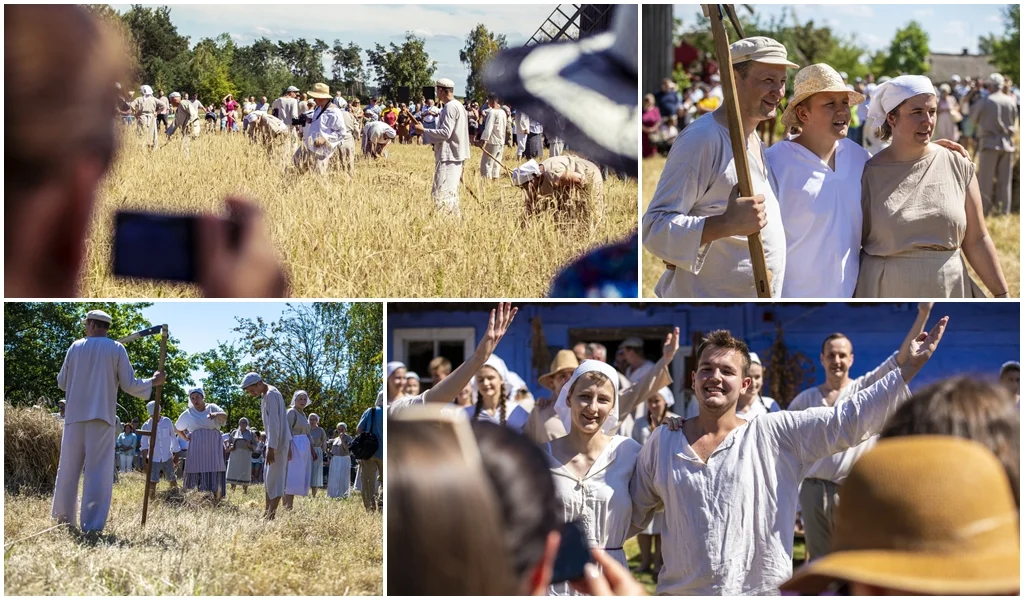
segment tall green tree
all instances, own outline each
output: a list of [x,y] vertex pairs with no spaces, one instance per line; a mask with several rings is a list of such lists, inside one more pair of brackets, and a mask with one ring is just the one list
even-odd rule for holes
[[[4,303],[4,399],[14,405],[43,405],[55,410],[57,401],[65,397],[57,384],[57,377],[69,347],[76,340],[84,337],[83,319],[89,310],[100,309],[111,315],[113,321],[108,336],[117,339],[155,324],[147,320],[141,312],[152,303],[109,303],[99,302],[71,303]],[[165,367],[168,376],[162,392],[162,404],[167,415],[182,411],[187,399],[186,388],[195,360],[178,347],[178,342],[170,332]],[[126,348],[137,377],[150,378],[159,365],[159,336],[145,338],[129,343]],[[124,420],[137,417],[144,421],[147,417],[145,407],[146,401],[130,396],[119,390],[117,398],[119,416]]]
[[263,428],[260,409],[261,403],[260,398],[253,397],[240,390],[239,383],[245,373],[249,371],[249,366],[246,361],[246,354],[240,346],[233,342],[221,343],[216,348],[197,355],[199,363],[207,375],[202,381],[204,392],[208,400],[217,404],[228,413],[228,426],[235,427],[239,418],[248,418],[251,427],[258,430]]
[[368,63],[374,74],[374,78],[381,89],[390,94],[392,99],[397,98],[399,86],[407,86],[414,91],[419,90],[432,84],[437,65],[436,61],[431,60],[425,49],[425,40],[407,31],[405,40],[401,46],[391,42],[389,49],[379,44],[375,44],[375,49],[367,51]]
[[171,7],[148,7],[141,5],[133,5],[122,17],[123,22],[131,33],[131,37],[138,50],[139,79],[137,83],[148,84],[154,87],[168,89],[182,85],[182,58],[188,55],[189,47],[189,37],[180,35],[171,18]]
[[192,88],[205,105],[218,105],[226,94],[237,94],[238,92],[229,75],[233,52],[233,43],[222,36],[217,40],[205,38],[198,43],[193,51],[190,67],[191,76],[194,83]]
[[336,39],[331,50],[332,58],[331,87],[342,91],[345,96],[357,95],[361,96],[365,94],[365,83],[363,65],[360,46],[351,42],[346,46]]
[[292,74],[294,85],[308,91],[316,82],[326,82],[323,64],[323,55],[330,47],[323,41],[317,38],[311,45],[305,38],[291,41],[278,41],[278,55]]
[[482,103],[486,100],[487,92],[483,79],[484,70],[486,66],[500,50],[505,49],[507,45],[505,36],[501,34],[496,35],[488,30],[483,24],[479,24],[467,35],[466,44],[460,52],[460,61],[469,68],[466,93],[467,100],[474,100]]
[[281,57],[279,47],[267,38],[263,37],[256,40],[249,46],[235,47],[230,72],[232,80],[242,95],[267,96],[269,100],[278,97],[287,86],[292,85],[293,75],[289,67]]
[[904,74],[913,74],[917,75],[926,74],[929,69],[928,58],[930,53],[928,35],[917,21],[912,21],[904,27],[897,31],[889,47],[888,52],[884,57],[875,56],[875,60],[880,60],[880,64],[875,64],[874,75],[895,77]]
[[1020,73],[1020,4],[1007,5],[1003,11],[1005,30],[1004,35],[1000,37],[992,36],[987,36],[980,38],[979,43],[983,53],[992,55],[992,63],[997,71],[1019,83]]

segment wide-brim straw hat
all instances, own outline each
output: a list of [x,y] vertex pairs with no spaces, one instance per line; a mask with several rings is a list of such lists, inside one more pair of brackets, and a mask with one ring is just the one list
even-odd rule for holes
[[996,457],[986,447],[969,440],[952,437],[923,435],[884,439],[855,464],[841,489],[835,515],[832,552],[799,569],[780,589],[818,595],[836,581],[855,582],[912,594],[941,595],[997,595],[1019,593],[1020,582],[1019,516],[1006,472]]
[[313,86],[313,90],[308,91],[307,95],[312,98],[323,99],[334,99],[330,92],[329,86],[323,83],[317,83]]
[[541,385],[548,389],[554,391],[553,379],[556,374],[561,371],[566,370],[574,371],[579,366],[579,362],[572,350],[564,349],[557,353],[551,364],[549,373],[540,376],[538,379]]
[[796,126],[801,125],[795,113],[796,106],[814,94],[825,92],[844,92],[848,94],[851,107],[861,103],[865,100],[865,96],[848,88],[839,73],[828,64],[814,64],[800,70],[796,75],[794,81],[794,97],[788,104],[782,116],[782,123],[787,126]]
[[630,177],[637,177],[639,169],[639,108],[638,103],[638,5],[614,4],[611,30],[572,42],[545,43],[500,51],[488,64],[484,75],[486,88],[497,93],[520,113],[524,113],[544,124],[545,133],[564,139],[586,158]]

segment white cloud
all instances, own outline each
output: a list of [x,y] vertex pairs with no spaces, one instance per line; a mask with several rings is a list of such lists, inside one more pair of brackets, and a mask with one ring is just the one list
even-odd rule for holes
[[866,18],[873,18],[875,15],[874,10],[870,5],[856,4],[836,4],[834,5],[825,5],[825,10],[834,13],[851,17]]
[[230,33],[229,35],[231,39],[237,42],[245,41],[245,40],[249,39],[249,36],[237,33]]
[[995,14],[996,15],[991,15],[984,20],[987,22],[999,23],[1002,24],[1003,22],[1003,18],[1001,15]]
[[918,18],[922,18],[934,15],[934,11],[931,9],[921,9],[917,10],[914,10],[912,14]]
[[967,37],[969,34],[969,29],[968,24],[962,21],[954,20],[953,21],[949,21],[944,24],[941,30],[942,33],[954,36]]

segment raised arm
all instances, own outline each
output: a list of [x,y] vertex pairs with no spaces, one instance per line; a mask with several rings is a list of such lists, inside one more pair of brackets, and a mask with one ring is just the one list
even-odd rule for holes
[[911,394],[907,385],[934,353],[948,323],[948,317],[943,317],[927,334],[923,333],[910,343],[907,359],[872,385],[863,389],[850,399],[831,408],[814,407],[801,411],[783,411],[760,416],[756,424],[765,426],[781,448],[792,453],[805,465],[857,445],[880,432],[886,421]]
[[908,332],[905,338],[901,344],[896,357],[897,364],[904,364],[908,359],[912,342],[924,332],[932,308],[934,303],[930,302],[920,302],[918,305],[918,312],[914,322]]
[[425,402],[452,402],[471,380],[492,354],[511,324],[519,309],[506,302],[499,304],[498,308],[491,311],[487,329],[478,344],[472,356],[441,381],[422,394]]
[[123,345],[118,344],[119,352],[117,359],[118,379],[120,388],[126,393],[130,395],[141,399],[145,399],[149,398],[153,386],[162,384],[165,378],[163,373],[158,371],[154,375],[153,379],[140,379],[135,377],[135,373],[128,356],[126,350]]
[[620,421],[633,412],[636,407],[658,390],[670,384],[672,380],[669,371],[669,367],[679,347],[679,328],[675,327],[671,332],[667,334],[663,346],[663,353],[661,357],[642,379],[620,395],[619,410],[619,417]]

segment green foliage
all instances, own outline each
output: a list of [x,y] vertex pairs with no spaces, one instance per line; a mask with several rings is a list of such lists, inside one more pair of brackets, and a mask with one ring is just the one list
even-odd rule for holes
[[672,80],[676,83],[678,90],[682,91],[687,89],[693,84],[689,75],[682,65],[676,64],[672,74]]
[[195,83],[195,92],[205,105],[219,104],[227,94],[237,94],[237,90],[229,77],[229,69],[234,53],[234,43],[225,35],[215,40],[206,37],[195,47],[190,67],[192,76]]
[[365,95],[365,77],[361,55],[361,47],[351,42],[346,46],[342,45],[341,41],[336,39],[331,50],[333,59],[332,63],[331,84],[332,90],[340,89],[346,97],[356,95],[361,96]]
[[398,86],[409,86],[411,90],[419,90],[432,85],[437,62],[430,59],[425,49],[425,40],[407,31],[405,40],[401,46],[391,42],[389,49],[379,44],[375,44],[375,50],[367,50],[369,67],[373,72],[374,78],[384,94],[389,94],[392,99],[397,98]]
[[178,33],[176,26],[171,22],[171,7],[148,7],[141,5],[134,5],[120,18],[131,34],[131,40],[138,53],[138,84],[150,84],[155,89],[162,88],[167,90],[183,83],[182,79],[181,60],[189,51],[189,38]]
[[992,63],[995,69],[1002,74],[1011,78],[1016,82],[1020,82],[1020,4],[1006,6],[1003,13],[1006,30],[1004,36],[1000,37],[992,36],[982,37],[979,41],[979,45],[984,53],[992,55]]
[[244,393],[239,386],[241,379],[248,370],[245,360],[246,354],[242,348],[233,342],[219,344],[216,348],[200,354],[196,357],[208,376],[202,382],[204,393],[207,400],[218,405],[228,413],[228,426],[235,428],[240,418],[247,418],[252,428],[261,429],[262,425],[260,408],[261,399]]
[[[57,401],[65,397],[57,385],[57,377],[68,349],[74,341],[84,336],[83,320],[88,310],[99,309],[111,314],[113,322],[108,335],[115,340],[155,324],[142,317],[142,311],[150,303],[121,303],[90,302],[86,303],[4,303],[4,394],[7,401],[16,406],[40,405],[55,412]],[[179,348],[171,330],[165,366],[168,378],[162,390],[163,412],[170,414],[184,408],[186,400],[187,380],[195,361]],[[126,348],[137,377],[151,377],[159,364],[159,336],[151,336],[129,343]],[[147,417],[144,400],[129,396],[119,390],[117,401],[119,405],[118,415],[123,421],[137,416],[144,421]]]
[[313,45],[303,38],[298,40],[278,42],[278,55],[292,75],[292,84],[305,91],[312,88],[315,83],[321,82],[326,83],[327,78],[324,72],[322,59],[323,55],[329,48],[325,42],[319,39],[315,39]]
[[460,61],[469,68],[469,74],[467,80],[466,96],[468,100],[484,103],[488,94],[483,81],[483,72],[488,62],[501,50],[507,48],[506,37],[501,34],[496,35],[491,32],[482,24],[478,24],[467,37],[465,46],[460,52]]
[[874,60],[881,63],[873,70],[876,76],[886,76],[894,77],[904,74],[926,74],[929,69],[928,58],[930,53],[927,34],[916,21],[912,21],[903,28],[897,31],[889,47],[888,54],[881,58],[876,54]]

